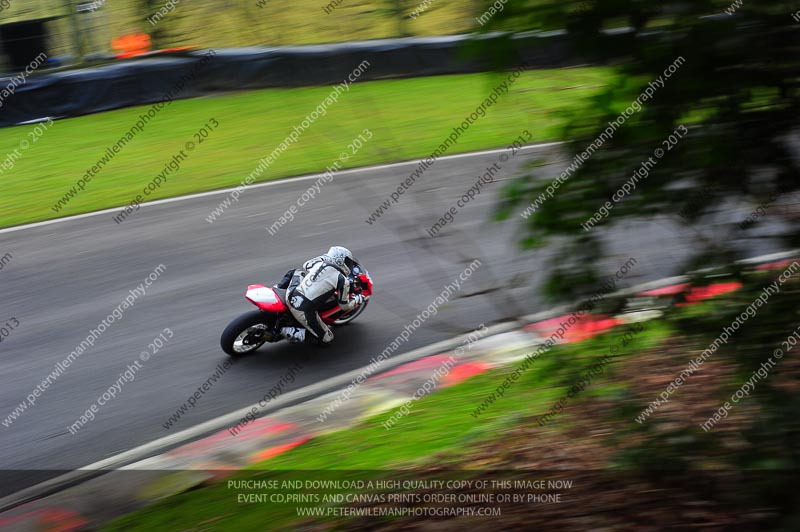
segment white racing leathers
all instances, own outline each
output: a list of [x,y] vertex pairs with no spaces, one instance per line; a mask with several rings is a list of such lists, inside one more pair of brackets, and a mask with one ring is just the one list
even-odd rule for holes
[[[307,272],[300,283],[288,294],[287,299],[290,311],[297,321],[315,336],[317,340],[326,344],[332,341],[334,336],[330,328],[322,321],[317,310],[334,292],[338,292],[338,303],[343,310],[351,310],[358,302],[349,300],[350,285],[345,273],[339,269],[323,255],[308,261],[303,265],[303,269]],[[303,341],[306,334],[291,334],[290,341]]]

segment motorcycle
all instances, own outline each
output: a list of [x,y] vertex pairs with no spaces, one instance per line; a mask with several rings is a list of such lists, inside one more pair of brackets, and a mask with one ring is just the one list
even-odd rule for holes
[[[289,310],[286,300],[288,290],[280,283],[270,287],[260,284],[249,285],[244,297],[259,309],[241,315],[232,321],[223,331],[220,342],[222,350],[230,356],[236,358],[255,351],[266,343],[275,343],[284,339],[280,332],[281,328],[289,326],[302,327]],[[338,303],[338,293],[334,292],[329,299],[325,301],[319,312],[322,321],[329,326],[339,327],[350,323],[363,313],[366,308],[373,291],[373,282],[367,270],[355,263],[348,278],[351,294],[362,294],[365,298],[363,303],[348,311],[342,310]],[[292,278],[291,287],[302,279],[302,274],[296,272]]]

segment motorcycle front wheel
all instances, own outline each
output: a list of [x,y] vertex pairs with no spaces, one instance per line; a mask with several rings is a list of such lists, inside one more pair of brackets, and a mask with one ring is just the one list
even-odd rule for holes
[[342,326],[350,323],[358,317],[366,308],[369,301],[368,299],[358,307],[347,314],[344,315],[334,321],[333,324],[337,326]]

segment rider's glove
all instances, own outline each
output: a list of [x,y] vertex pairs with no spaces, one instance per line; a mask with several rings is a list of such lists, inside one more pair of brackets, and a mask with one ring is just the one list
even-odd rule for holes
[[365,297],[361,294],[355,294],[357,295],[353,295],[350,301],[351,306],[354,307],[361,305],[365,301]]

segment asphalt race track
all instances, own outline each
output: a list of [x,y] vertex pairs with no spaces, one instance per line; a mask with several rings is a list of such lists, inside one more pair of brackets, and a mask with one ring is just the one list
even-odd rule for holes
[[[550,176],[562,166],[556,146],[527,150],[506,163],[497,178],[434,239],[424,232],[500,157],[498,152],[441,159],[373,226],[364,220],[408,175],[415,163],[342,172],[273,237],[265,230],[315,181],[297,178],[249,190],[212,225],[204,219],[225,197],[224,192],[146,206],[118,226],[107,213],[0,233],[0,248],[14,256],[1,270],[3,323],[15,317],[20,325],[0,344],[0,421],[10,414],[52,370],[161,263],[167,268],[146,292],[16,420],[0,429],[4,470],[41,470],[36,479],[50,475],[45,471],[77,468],[256,402],[299,359],[304,366],[290,390],[366,365],[476,257],[483,264],[451,302],[413,334],[400,353],[506,318],[547,308],[530,287],[541,279],[549,249],[520,255],[513,242],[521,217],[500,224],[489,221],[496,193],[527,159],[544,156],[553,162]],[[162,425],[227,358],[219,347],[220,332],[232,318],[253,308],[242,296],[248,283],[276,283],[286,271],[335,244],[349,246],[372,274],[377,290],[367,312],[354,324],[336,331],[335,344],[327,349],[297,347],[285,343],[270,345],[236,363],[175,426],[168,430]],[[676,265],[687,252],[688,240],[671,226],[643,223],[614,233],[618,262],[604,265],[610,274],[630,256],[640,262],[624,282],[634,284],[676,274]],[[97,414],[97,418],[73,435],[68,429],[166,327],[175,334]],[[752,255],[771,250],[754,248]]]

